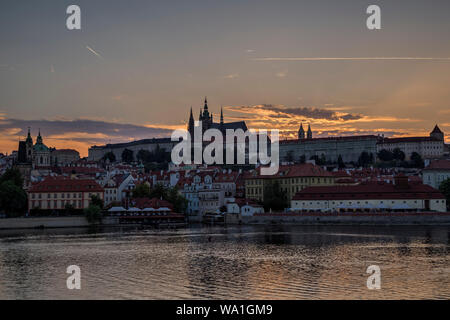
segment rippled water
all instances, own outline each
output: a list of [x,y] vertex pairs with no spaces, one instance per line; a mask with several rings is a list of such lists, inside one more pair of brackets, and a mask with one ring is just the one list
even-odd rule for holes
[[[75,230],[12,232],[0,232],[0,299],[239,299],[416,299],[427,298],[450,299],[450,227],[309,227],[243,226],[239,227],[196,227],[179,230],[105,230],[98,232],[80,229]],[[70,265],[81,266],[82,290],[68,290],[66,286],[66,268]],[[373,264],[381,266],[381,290],[368,290],[366,268]]]

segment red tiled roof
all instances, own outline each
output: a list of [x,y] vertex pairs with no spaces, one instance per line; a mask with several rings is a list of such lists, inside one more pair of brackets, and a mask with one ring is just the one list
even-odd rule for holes
[[336,184],[344,184],[355,183],[357,182],[353,179],[349,177],[350,178],[339,178],[336,180],[335,181]]
[[443,169],[450,170],[450,160],[434,160],[436,161],[432,161],[428,167],[424,168],[424,170],[441,170]]
[[409,183],[408,188],[400,188],[393,184],[388,184],[381,182],[370,182],[357,185],[343,186],[332,186],[308,187],[297,193],[292,200],[359,200],[384,199],[445,199],[445,197],[437,190],[430,186],[419,183]]
[[229,172],[223,173],[224,172],[220,172],[216,174],[214,178],[214,182],[221,183],[230,183],[235,182],[239,174],[238,172],[234,172],[228,173]]
[[240,207],[244,206],[245,205],[249,205],[255,207],[260,207],[262,206],[255,201],[250,199],[242,198],[235,198],[235,200],[234,202]]
[[75,167],[69,166],[67,167],[59,167],[61,171],[60,172],[64,174],[73,174],[71,173],[80,174],[94,174],[102,172],[105,170],[93,167]]
[[325,170],[321,167],[310,163],[303,164],[289,165],[280,166],[277,174],[273,175],[261,175],[260,172],[261,166],[253,173],[249,175],[245,175],[244,179],[254,179],[283,178],[306,177],[333,177],[332,173]]
[[119,187],[123,182],[129,175],[127,174],[118,174],[116,175],[112,178],[116,185],[117,186]]
[[53,192],[103,192],[104,190],[95,180],[89,179],[71,179],[63,177],[47,177],[44,181],[34,184],[29,188],[28,192],[32,193]]
[[350,177],[352,176],[345,171],[341,170],[338,171],[332,172],[332,175],[336,177],[337,178],[345,178]]
[[166,207],[172,210],[173,210],[173,206],[170,202],[156,198],[148,199],[150,198],[136,198],[131,200],[132,205],[141,209],[149,208],[153,208],[155,209],[163,207]]
[[188,177],[182,177],[178,180],[177,185],[180,189],[181,188],[185,186],[186,184],[188,185],[192,184],[193,179]]

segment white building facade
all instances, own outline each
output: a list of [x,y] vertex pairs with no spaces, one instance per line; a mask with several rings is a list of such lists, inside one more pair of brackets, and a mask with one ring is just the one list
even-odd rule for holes
[[439,160],[437,161],[432,161],[429,166],[424,168],[422,172],[423,183],[428,185],[438,190],[442,182],[450,178],[450,160]]
[[291,201],[291,211],[319,211],[323,212],[334,211],[421,211],[447,212],[446,198],[439,191],[427,185],[419,183],[409,183],[407,177],[403,178],[396,178],[395,184],[389,184],[381,182],[371,182],[358,185],[319,187],[309,187],[297,193]]

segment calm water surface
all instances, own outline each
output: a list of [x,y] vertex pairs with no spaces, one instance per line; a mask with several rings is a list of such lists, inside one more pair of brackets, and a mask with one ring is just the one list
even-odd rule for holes
[[[76,230],[0,232],[0,299],[289,299],[450,299],[450,227],[315,227],[239,226],[233,227],[195,227],[179,230],[145,230],[133,229],[93,231],[81,229]],[[66,268],[70,265],[77,265],[81,267],[82,290],[68,290],[66,286]],[[368,290],[366,268],[374,264],[379,265],[382,273],[382,290]]]

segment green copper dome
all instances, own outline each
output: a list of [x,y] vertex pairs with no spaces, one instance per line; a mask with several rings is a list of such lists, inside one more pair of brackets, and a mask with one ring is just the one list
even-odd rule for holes
[[43,140],[39,129],[39,133],[37,138],[36,143],[33,148],[35,152],[44,152],[49,151],[49,149],[43,142]]
[[44,152],[49,151],[49,149],[45,144],[41,143],[36,143],[33,148],[34,151],[39,152]]

